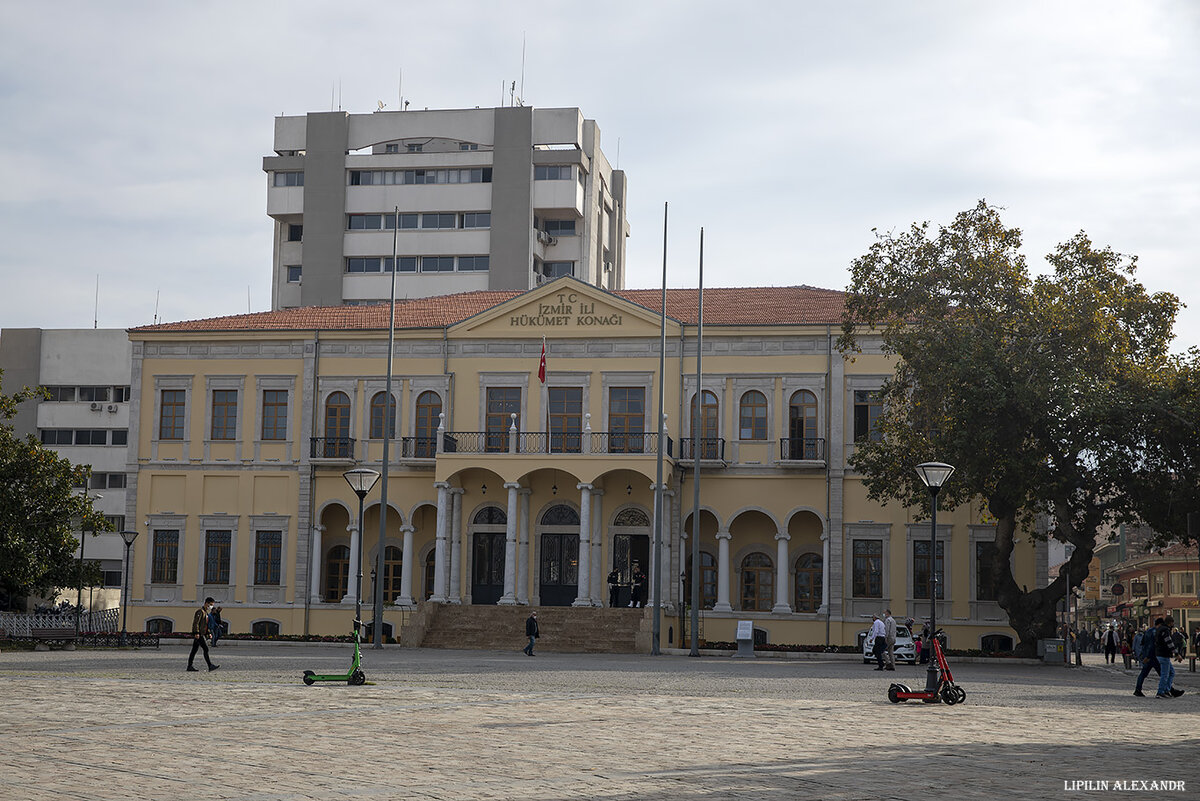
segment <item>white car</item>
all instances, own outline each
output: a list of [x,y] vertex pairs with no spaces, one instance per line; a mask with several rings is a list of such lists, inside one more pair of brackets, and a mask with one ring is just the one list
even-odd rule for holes
[[[905,661],[915,666],[917,660],[914,641],[911,633],[907,626],[898,624],[895,646],[895,657],[897,661]],[[873,652],[874,644],[867,636],[869,630],[864,630],[857,633],[862,645],[863,663],[869,663],[876,660]]]

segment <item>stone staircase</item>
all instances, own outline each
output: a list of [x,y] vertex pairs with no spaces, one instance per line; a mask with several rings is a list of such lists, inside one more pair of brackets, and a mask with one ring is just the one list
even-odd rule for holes
[[552,652],[581,653],[649,653],[652,621],[649,609],[546,607],[443,604],[424,602],[401,633],[401,644],[432,648],[484,650],[519,650],[526,645],[525,622],[531,611],[537,610],[540,632],[537,650]]

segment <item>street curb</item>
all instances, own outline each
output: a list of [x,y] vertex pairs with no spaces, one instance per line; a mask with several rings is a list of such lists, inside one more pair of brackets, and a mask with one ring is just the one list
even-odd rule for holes
[[[854,662],[861,661],[861,657],[856,654],[815,652],[777,651],[755,651],[755,658]],[[1001,664],[1043,666],[1047,664],[1039,659],[1016,658],[962,657],[948,657],[952,663]],[[736,650],[699,649],[700,656],[721,657],[736,657]],[[664,654],[680,656],[690,655],[690,649],[667,648],[661,650]]]

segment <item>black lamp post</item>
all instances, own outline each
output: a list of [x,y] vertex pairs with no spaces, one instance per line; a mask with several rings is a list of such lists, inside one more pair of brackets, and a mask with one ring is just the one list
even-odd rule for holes
[[930,492],[931,498],[931,530],[929,564],[930,635],[930,642],[922,646],[929,649],[926,692],[936,693],[938,689],[939,677],[937,665],[933,655],[933,640],[937,638],[936,615],[936,550],[937,536],[936,525],[938,492],[954,471],[954,467],[945,463],[927,462],[917,466],[916,471]]
[[363,565],[363,548],[364,530],[363,521],[365,497],[373,487],[380,476],[379,472],[366,468],[354,468],[342,474],[359,499],[358,532],[359,537],[357,558],[358,568],[356,579],[356,605],[354,625],[354,631],[358,632],[362,624],[361,617]]
[[[80,550],[78,568],[77,585],[76,626],[76,635],[79,636],[81,632],[82,600],[84,552],[86,538],[82,520],[81,518],[80,529]],[[102,499],[103,495],[92,496],[93,501]],[[94,536],[94,525],[92,532]]]
[[129,592],[130,550],[138,535],[137,530],[122,530],[121,536],[125,544],[125,567],[124,571],[122,613],[123,617],[120,645],[125,646],[127,642],[127,619],[129,600]]

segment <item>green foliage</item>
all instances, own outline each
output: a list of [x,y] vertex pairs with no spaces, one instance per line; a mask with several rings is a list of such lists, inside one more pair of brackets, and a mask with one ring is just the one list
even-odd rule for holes
[[[1167,293],[1151,294],[1133,278],[1137,260],[1093,245],[1084,233],[1077,234],[1046,257],[1052,273],[1033,278],[1020,251],[1021,231],[1004,226],[997,210],[982,201],[943,228],[920,223],[899,234],[881,233],[868,252],[854,261],[840,348],[850,354],[869,342],[896,357],[895,375],[883,386],[884,411],[879,422],[881,440],[860,443],[850,464],[864,474],[869,496],[883,503],[893,499],[928,510],[928,495],[913,468],[923,461],[946,461],[957,468],[938,500],[945,507],[977,502],[997,525],[997,594],[1026,650],[1053,631],[1053,604],[1086,576],[1100,525],[1136,514],[1128,477],[1145,452],[1144,403],[1149,389],[1170,361],[1169,344],[1179,300]],[[1016,531],[1032,531],[1040,519],[1047,534],[1076,546],[1067,570],[1045,590],[1018,588],[1008,566]]]
[[49,593],[56,588],[76,586],[79,567],[74,555],[78,544],[76,530],[106,531],[112,528],[105,518],[93,510],[90,497],[74,488],[86,484],[89,468],[73,465],[53,451],[45,448],[32,436],[22,439],[16,436],[10,421],[15,416],[18,404],[34,396],[35,391],[27,388],[10,395],[0,394],[0,585],[10,597]]

